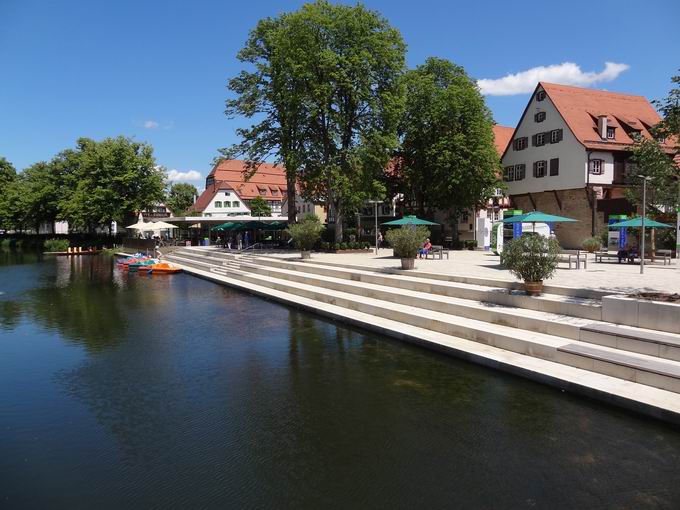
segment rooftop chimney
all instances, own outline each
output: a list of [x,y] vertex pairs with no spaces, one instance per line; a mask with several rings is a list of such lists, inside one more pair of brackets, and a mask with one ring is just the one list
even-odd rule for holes
[[608,123],[607,116],[605,115],[599,115],[598,118],[598,129],[600,136],[603,140],[607,140],[607,131]]

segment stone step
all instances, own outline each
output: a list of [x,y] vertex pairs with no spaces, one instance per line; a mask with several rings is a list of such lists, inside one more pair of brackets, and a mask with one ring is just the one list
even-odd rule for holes
[[[672,347],[680,343],[680,335],[666,334],[661,337],[653,331],[628,327],[625,339],[616,335],[621,332],[621,327],[611,324],[537,310],[485,303],[472,299],[438,295],[412,290],[362,282],[361,279],[384,282],[379,278],[374,280],[370,272],[367,278],[361,278],[362,272],[343,270],[333,276],[326,276],[327,271],[321,271],[315,266],[311,272],[299,270],[312,268],[303,264],[269,259],[265,257],[237,257],[223,253],[219,256],[194,251],[184,254],[189,257],[195,255],[203,261],[209,261],[236,269],[346,292],[428,309],[454,315],[572,339],[673,360],[680,361],[680,351]],[[659,338],[665,338],[670,344],[657,343]]]
[[511,290],[464,283],[444,281],[435,281],[410,274],[400,275],[335,267],[315,263],[311,264],[264,257],[256,257],[257,262],[275,267],[369,283],[429,293],[527,309],[535,309],[546,312],[594,320],[602,320],[601,304],[598,300],[550,294],[534,297],[528,296],[522,291]]
[[[675,423],[680,424],[680,402],[677,393],[556,362],[437,332],[430,329],[375,316],[370,313],[350,309],[250,282],[181,264],[191,274],[287,304],[313,311],[319,314],[434,350],[457,356],[466,360],[501,370],[616,405]],[[561,353],[570,356],[588,358],[570,353]]]
[[[564,351],[558,349],[575,342],[564,338],[524,330],[424,309],[328,289],[320,289],[314,286],[252,273],[233,274],[233,278],[252,284],[361,312],[449,335],[490,345],[522,354],[528,355],[620,378],[622,373],[621,365],[613,361],[595,360],[591,357]],[[630,380],[644,379],[644,384],[675,392],[680,392],[680,381],[668,375],[649,372],[642,361],[639,367],[633,370]],[[603,358],[620,351],[607,347],[591,346],[590,349],[601,350]],[[647,360],[654,360],[654,358],[640,354],[629,353],[630,359]],[[672,361],[664,361],[664,363],[675,364],[680,368],[680,363]]]

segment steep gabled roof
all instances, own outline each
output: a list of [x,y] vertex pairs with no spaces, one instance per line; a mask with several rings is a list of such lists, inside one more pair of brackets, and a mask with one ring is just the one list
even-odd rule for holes
[[[645,97],[639,96],[542,82],[538,85],[544,90],[578,141],[588,149],[623,150],[634,143],[631,135],[633,131],[637,131],[646,138],[651,138],[650,129],[662,119]],[[602,140],[598,131],[598,116],[607,116],[608,125],[615,128],[615,139]]]
[[267,200],[281,200],[286,193],[287,187],[284,166],[265,163],[261,163],[257,171],[247,182],[243,174],[247,164],[241,160],[221,160],[213,169],[208,176],[207,183],[212,177],[216,186],[219,182],[222,185],[226,184],[237,193],[243,199],[250,199],[260,196]]
[[506,148],[510,142],[514,133],[514,128],[513,128],[496,124],[493,126],[494,142],[500,158],[504,153]]

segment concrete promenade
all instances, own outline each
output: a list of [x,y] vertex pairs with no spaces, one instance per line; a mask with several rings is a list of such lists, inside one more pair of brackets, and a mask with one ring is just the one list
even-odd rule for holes
[[[659,262],[645,266],[645,273],[640,276],[639,265],[612,262],[596,263],[593,256],[589,255],[586,269],[568,269],[567,263],[561,263],[554,277],[545,284],[596,290],[606,292],[625,293],[645,291],[680,292],[680,271],[677,260],[673,259],[670,265],[664,266]],[[499,257],[490,252],[460,250],[462,251],[450,251],[450,258],[441,260],[437,259],[417,260],[415,272],[422,272],[448,274],[459,276],[486,278],[508,281],[517,281],[507,270],[500,266]],[[313,259],[322,262],[357,265],[366,267],[383,268],[400,268],[400,261],[392,257],[392,249],[381,249],[376,257],[373,250],[365,254],[347,254],[313,253]],[[297,254],[279,254],[275,256],[286,258],[300,256]]]

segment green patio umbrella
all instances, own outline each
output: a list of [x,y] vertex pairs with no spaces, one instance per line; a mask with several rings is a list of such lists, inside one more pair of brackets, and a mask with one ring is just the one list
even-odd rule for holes
[[426,220],[418,218],[413,215],[408,215],[399,219],[385,222],[380,225],[391,226],[414,225],[440,225],[437,223]]
[[[609,228],[622,228],[635,227],[640,228],[642,225],[642,221],[641,217],[637,217],[631,219],[620,222],[615,224],[609,225]],[[662,223],[652,220],[646,217],[644,222],[645,228],[674,228],[673,226],[668,224]]]
[[211,228],[211,230],[230,230],[238,228],[239,228],[244,224],[237,222],[226,222],[224,223]]
[[549,214],[537,211],[527,213],[509,217],[502,220],[503,223],[543,223],[566,222],[575,222],[579,220]]

